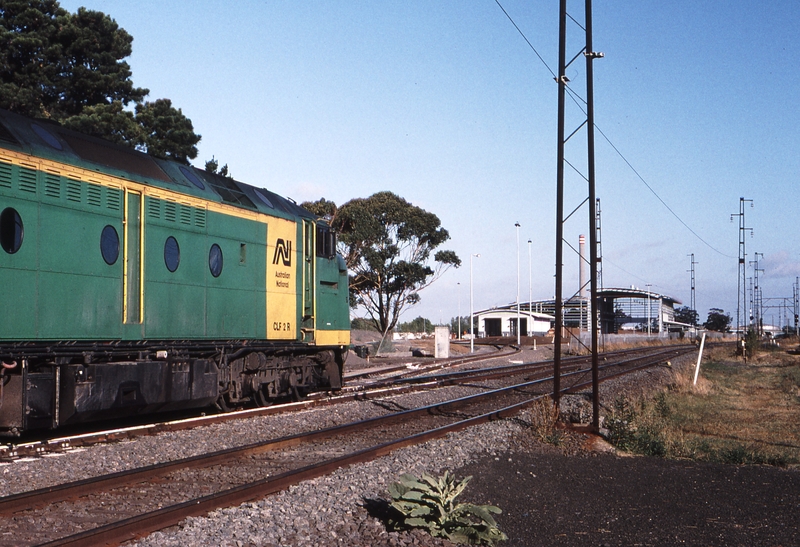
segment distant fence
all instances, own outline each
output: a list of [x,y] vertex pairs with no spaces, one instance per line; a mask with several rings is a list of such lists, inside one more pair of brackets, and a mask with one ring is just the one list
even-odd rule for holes
[[[602,334],[599,339],[601,343],[614,344],[633,344],[642,343],[648,340],[665,342],[670,341],[688,341],[699,340],[703,332],[705,332],[707,339],[722,340],[736,340],[737,336],[733,333],[723,333],[710,331],[702,331],[698,333],[682,333],[669,333],[653,334],[649,336],[645,334]],[[591,333],[587,332],[583,332],[576,334],[582,343],[588,346],[591,344]],[[578,343],[573,340],[572,343]]]

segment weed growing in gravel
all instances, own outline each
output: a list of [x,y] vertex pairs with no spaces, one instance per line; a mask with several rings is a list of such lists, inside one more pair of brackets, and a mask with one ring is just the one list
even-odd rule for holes
[[457,483],[454,476],[447,471],[442,477],[437,478],[423,473],[421,480],[410,474],[403,474],[397,483],[390,485],[388,491],[392,499],[391,506],[402,515],[399,521],[390,521],[389,525],[425,528],[433,537],[442,537],[458,544],[482,544],[493,545],[508,538],[498,527],[492,515],[501,513],[500,508],[489,505],[476,505],[465,503],[455,503],[455,498],[463,492],[472,477],[468,477]]
[[556,428],[559,420],[559,414],[552,401],[548,398],[537,401],[530,406],[530,426],[536,438],[542,442],[556,446],[562,445],[564,438],[564,433]]

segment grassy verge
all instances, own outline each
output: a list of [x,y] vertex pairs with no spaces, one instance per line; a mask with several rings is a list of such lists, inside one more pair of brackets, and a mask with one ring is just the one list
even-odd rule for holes
[[800,465],[800,358],[776,352],[761,354],[746,364],[730,356],[718,355],[701,365],[701,377],[697,385],[693,385],[693,369],[676,374],[671,385],[651,398],[634,401],[619,399],[614,402],[605,424],[609,431],[609,440],[620,449],[636,453],[716,462],[792,466]]

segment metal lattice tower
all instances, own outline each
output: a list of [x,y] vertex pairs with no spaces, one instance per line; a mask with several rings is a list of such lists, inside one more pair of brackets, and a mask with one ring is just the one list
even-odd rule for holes
[[794,336],[800,336],[800,325],[798,325],[798,321],[800,314],[800,277],[797,277],[792,288],[794,289],[793,293],[794,297]]
[[[582,28],[575,18],[567,13],[567,0],[560,0],[559,15],[559,60],[556,81],[558,85],[557,189],[556,194],[556,252],[555,275],[555,326],[554,349],[554,402],[557,409],[560,401],[561,346],[563,331],[563,255],[564,233],[564,189],[565,145],[581,128],[585,128],[587,149],[587,171],[585,179],[588,183],[588,216],[590,240],[590,290],[592,377],[593,405],[593,429],[599,430],[599,380],[598,345],[597,251],[596,210],[594,148],[593,60],[604,56],[592,49],[592,11],[591,0],[585,0],[585,16]],[[569,136],[565,136],[565,108],[567,88],[570,81],[566,74],[566,69],[582,55],[585,60],[586,80],[585,119]],[[585,34],[585,44],[567,63],[567,19],[574,22]]]
[[759,268],[759,255],[763,260],[764,254],[756,252],[754,254],[755,260],[750,262],[754,267],[754,274],[753,278],[754,284],[752,294],[752,313],[753,323],[758,334],[763,336],[763,294],[759,282],[759,272],[764,272],[764,268]]
[[739,245],[737,293],[737,333],[742,336],[741,327],[748,322],[742,320],[743,307],[747,305],[746,267],[745,232],[750,231],[752,237],[753,232],[752,228],[747,228],[745,221],[745,203],[748,202],[753,206],[753,200],[740,197],[740,209],[738,214],[731,214],[731,221],[735,217],[739,216]]
[[771,315],[772,319],[772,327],[776,326],[781,328],[782,332],[786,332],[790,327],[790,322],[787,316],[787,309],[791,306],[789,305],[790,297],[769,297],[762,299],[762,317],[768,312],[773,310],[778,312],[778,324],[774,324],[775,314]]
[[602,271],[602,257],[601,220],[601,214],[600,199],[596,198],[596,213],[595,222],[597,238],[596,240],[597,244],[597,261],[596,263],[597,279],[598,284],[601,290],[603,288]]
[[696,313],[696,296],[695,289],[696,291],[695,280],[695,265],[699,263],[694,260],[694,253],[690,254],[691,259],[690,266],[690,280],[691,284],[690,291],[690,309]]
[[[597,283],[601,291],[603,289],[602,268],[602,256],[601,219],[601,214],[600,199],[596,198],[596,216],[595,218],[597,250],[596,261],[596,268],[595,268],[597,279]],[[600,343],[602,347],[603,351],[605,351],[605,336],[601,330],[600,334],[601,338]]]

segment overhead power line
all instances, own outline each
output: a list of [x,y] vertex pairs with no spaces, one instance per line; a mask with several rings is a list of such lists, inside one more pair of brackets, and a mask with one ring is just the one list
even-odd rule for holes
[[518,32],[538,58],[551,74],[554,78],[556,77],[555,73],[549,66],[546,62],[515,22],[505,9],[500,3],[499,0],[494,0]]
[[[734,259],[735,257],[727,254],[719,250],[709,243],[687,224],[658,194],[634,167],[605,133],[594,123],[595,128],[599,132],[617,154],[644,185],[673,216],[692,234],[705,245],[715,252],[725,257]],[[499,0],[494,0],[520,35],[525,41],[540,61],[555,79],[556,75],[533,45],[502,5]],[[579,108],[583,111],[583,107],[580,103],[586,102],[567,85],[567,89],[571,98]]]

